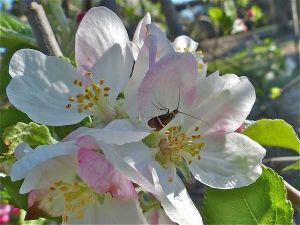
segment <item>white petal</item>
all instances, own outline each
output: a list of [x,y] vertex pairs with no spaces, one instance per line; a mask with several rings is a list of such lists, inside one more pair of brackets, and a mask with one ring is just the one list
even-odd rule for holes
[[154,24],[148,24],[147,27],[148,31],[147,34],[149,35],[153,35],[157,38],[158,42],[157,59],[159,59],[170,53],[174,53],[174,50],[172,45],[168,39],[167,38],[165,34],[161,31],[159,27]]
[[200,126],[203,132],[232,132],[239,128],[248,115],[255,101],[255,89],[247,78],[240,78],[235,75],[231,74],[220,76],[216,73],[204,78],[198,80],[198,96],[195,97],[194,106],[183,110],[181,110],[202,120],[196,120],[192,118],[186,117],[185,126],[193,130],[195,126]]
[[[93,67],[98,60],[102,57],[104,53],[114,45],[117,44],[121,47],[125,65],[133,62],[133,57],[130,48],[127,47],[131,45],[125,28],[121,20],[115,13],[108,9],[104,7],[96,7],[89,10],[81,21],[80,25],[76,34],[75,53],[76,53],[75,57],[77,66],[80,72],[84,73],[84,71],[89,70]],[[124,71],[124,76],[129,76],[131,71]]]
[[109,94],[108,98],[110,103],[114,103],[117,97],[120,92],[124,91],[129,79],[129,76],[131,72],[133,64],[133,58],[131,63],[127,64],[124,60],[122,53],[122,50],[120,46],[116,44],[109,49],[103,53],[102,57],[96,62],[91,70],[93,74],[93,78],[96,83],[99,83],[100,80],[104,80],[104,85],[110,88]]
[[188,51],[191,52],[196,51],[197,47],[198,47],[198,43],[193,40],[189,37],[185,35],[181,35],[181,36],[176,37],[173,43],[175,50],[182,52]]
[[152,35],[148,35],[146,39],[144,40],[144,44],[141,49],[139,53],[133,69],[133,72],[131,78],[130,78],[124,93],[125,95],[124,110],[128,113],[131,118],[135,118],[139,116],[139,114],[137,108],[137,101],[138,89],[142,80],[145,76],[150,67],[153,66],[156,60],[157,43],[157,39]]
[[121,201],[114,199],[110,199],[106,198],[103,204],[97,203],[93,203],[88,205],[84,210],[84,217],[81,219],[76,218],[76,215],[69,215],[69,219],[67,224],[147,224],[145,217],[144,217],[138,201]]
[[256,181],[257,178],[261,175],[262,171],[260,164],[266,152],[264,148],[244,135],[237,133],[232,133],[224,134],[218,133],[206,137],[203,141],[205,143],[204,148],[200,150],[200,160],[198,160],[196,155],[194,158],[189,155],[185,156],[187,162],[191,160],[191,163],[188,163],[191,171],[196,179],[205,184],[212,187],[222,189],[228,189],[246,186]]
[[48,125],[66,125],[80,122],[87,115],[83,113],[78,113],[75,107],[68,109],[65,108],[68,103],[69,105],[68,96],[75,96],[83,90],[73,84],[74,80],[82,78],[77,73],[76,69],[64,60],[53,56],[47,56],[37,51],[29,49],[23,49],[14,54],[10,62],[9,72],[13,78],[7,88],[7,96],[12,104],[21,111],[25,112],[33,121]]
[[137,127],[132,123],[128,120],[124,119],[122,120],[115,120],[108,124],[105,128],[101,129],[91,129],[84,135],[89,135],[95,138],[95,140],[100,141],[107,144],[111,144],[122,145],[128,143],[141,141],[144,138],[149,135],[149,133],[142,130]]
[[139,48],[141,48],[144,43],[144,39],[146,38],[147,33],[147,29],[146,25],[151,24],[151,17],[150,13],[147,12],[146,14],[138,24],[134,34],[133,37],[132,42]]
[[180,225],[190,224],[191,225],[199,225],[203,224],[200,214],[194,205],[187,192],[184,185],[179,177],[175,176],[172,182],[174,183],[172,192],[171,189],[162,187],[164,186],[173,187],[165,184],[169,181],[169,172],[158,165],[157,164],[155,169],[153,166],[152,172],[153,178],[155,185],[156,190],[159,194],[158,198],[161,202],[162,207],[163,206],[164,210],[170,219]]
[[74,142],[62,142],[57,144],[49,145],[43,145],[39,146],[34,150],[30,151],[19,160],[13,164],[10,175],[13,182],[14,181],[19,180],[27,176],[30,179],[32,179],[29,174],[37,174],[36,170],[42,171],[43,175],[42,179],[46,181],[51,179],[55,179],[58,177],[62,177],[67,176],[72,172],[76,165],[76,159],[71,156],[76,154],[77,148]]

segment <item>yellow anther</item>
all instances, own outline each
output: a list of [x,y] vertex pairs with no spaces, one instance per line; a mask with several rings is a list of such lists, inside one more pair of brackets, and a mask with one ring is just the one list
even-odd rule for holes
[[49,190],[51,191],[55,191],[57,189],[54,187],[50,187]]
[[199,127],[195,127],[195,129],[193,129],[197,132],[199,129]]
[[67,109],[69,109],[73,106],[71,104],[67,104],[65,107]]
[[78,106],[78,109],[77,109],[79,113],[82,113],[84,110],[84,108],[80,106]]
[[90,71],[86,71],[86,76],[92,77],[93,73]]
[[203,67],[202,63],[198,63],[198,70],[202,70],[203,68]]
[[110,89],[110,87],[106,87],[105,86],[104,91],[109,91]]
[[76,97],[77,102],[79,103],[83,103],[86,98],[86,96],[82,94],[78,94]]
[[69,98],[68,96],[68,100],[72,102],[75,100],[74,97],[70,96]]
[[59,189],[63,192],[64,192],[68,190],[68,188],[64,186],[63,186]]
[[104,96],[107,97],[110,95],[108,93],[104,93]]
[[77,79],[75,80],[74,81],[74,85],[81,87],[82,85],[82,81]]
[[104,84],[104,80],[100,80],[100,85],[103,85]]

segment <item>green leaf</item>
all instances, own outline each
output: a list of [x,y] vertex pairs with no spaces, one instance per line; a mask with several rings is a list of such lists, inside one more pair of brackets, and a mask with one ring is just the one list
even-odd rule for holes
[[9,127],[5,129],[3,135],[3,139],[4,143],[8,146],[9,150],[8,154],[6,155],[11,155],[19,144],[24,142],[29,144],[30,146],[34,148],[40,145],[47,144],[51,144],[55,142],[50,133],[48,127],[31,122],[28,124],[20,122],[13,126]]
[[224,12],[221,8],[217,7],[211,7],[210,9],[209,7],[208,13],[213,22],[216,26],[219,26],[220,24],[220,22],[223,17]]
[[292,164],[291,164],[288,166],[282,169],[282,171],[296,170],[300,170],[300,160],[298,160],[298,161]]
[[[5,108],[0,109],[0,118],[6,118],[4,119],[0,119],[0,131],[2,137],[3,133],[3,132],[6,127],[14,125],[18,122],[23,122],[27,123],[31,121],[27,116],[27,115],[21,112],[14,107],[10,107],[6,109],[3,109]],[[8,150],[4,143],[2,138],[0,138],[0,153],[6,153]],[[7,155],[6,156],[5,154],[4,159],[7,159]],[[0,161],[3,161],[1,157],[0,155]]]
[[29,25],[24,22],[20,20],[16,17],[8,13],[2,12],[1,10],[0,15],[0,34],[1,40],[0,45],[1,47],[10,48],[16,45],[16,44],[25,43],[31,45],[32,47],[36,47],[37,45],[32,33]]
[[300,141],[298,138],[291,125],[290,125],[283,120],[278,119],[274,120],[268,119],[259,120],[245,129],[242,133],[262,145],[277,147],[281,147],[293,150],[300,154]]
[[23,182],[23,180],[15,182],[13,182],[9,179],[11,178],[7,176],[8,177],[0,177],[0,182],[4,187],[4,188],[1,192],[2,199],[0,200],[5,200],[9,202],[11,204],[18,208],[25,209],[26,211],[27,207],[27,204],[28,194],[19,194],[19,190]]
[[270,169],[264,169],[260,178],[254,183],[248,186],[240,188],[228,190],[225,190],[209,188],[205,194],[204,201],[203,212],[205,224],[263,224],[291,224],[293,213],[291,203],[286,198],[286,190],[284,186],[283,179]]

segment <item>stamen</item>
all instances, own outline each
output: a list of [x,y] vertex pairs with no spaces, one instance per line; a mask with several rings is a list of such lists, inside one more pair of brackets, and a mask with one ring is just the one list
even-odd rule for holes
[[100,85],[103,85],[104,84],[104,80],[100,80]]
[[82,87],[82,81],[77,79],[75,80],[74,81],[74,85],[81,87]]
[[67,104],[65,107],[67,109],[69,109],[73,106],[71,104]]
[[75,100],[74,97],[70,96],[69,98],[68,96],[68,100],[72,102]]

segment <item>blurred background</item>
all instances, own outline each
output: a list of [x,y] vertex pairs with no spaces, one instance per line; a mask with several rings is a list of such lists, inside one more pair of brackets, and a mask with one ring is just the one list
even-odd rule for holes
[[[166,34],[171,41],[179,35],[186,34],[199,43],[199,49],[204,53],[204,59],[208,64],[208,74],[218,70],[221,74],[232,73],[249,78],[255,87],[257,95],[257,100],[249,118],[253,120],[264,118],[282,118],[292,125],[299,135],[300,129],[300,71],[300,38],[299,24],[300,0],[47,0],[40,0],[64,56],[74,61],[74,39],[77,28],[86,11],[93,6],[106,6],[115,12],[123,21],[131,38],[138,22],[144,16],[146,12],[150,12],[152,19]],[[8,66],[13,53],[22,48],[41,49],[24,13],[24,7],[21,0],[0,0],[0,56],[1,60],[0,69],[0,109],[10,107],[5,93],[5,89],[10,79],[8,72]],[[273,168],[292,184],[299,189],[300,185],[299,176],[297,172],[281,170],[293,159],[294,154],[279,148],[268,152],[266,164]],[[1,115],[2,127],[14,121],[20,121],[21,116],[17,111],[15,115]],[[202,187],[191,185],[190,193],[201,202]],[[281,160],[271,160],[275,158]]]

